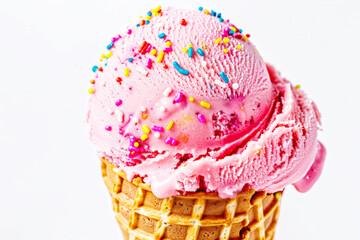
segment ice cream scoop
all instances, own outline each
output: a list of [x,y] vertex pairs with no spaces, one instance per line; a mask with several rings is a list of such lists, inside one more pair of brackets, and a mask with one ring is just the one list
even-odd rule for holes
[[[218,13],[168,8],[162,10],[158,8],[148,13],[147,17],[135,27],[129,29],[125,35],[115,37],[108,46],[109,53],[103,56],[101,64],[93,67],[94,77],[92,83],[87,120],[90,127],[90,137],[100,155],[125,172],[129,181],[136,176],[140,176],[158,198],[162,198],[197,191],[217,192],[220,197],[233,197],[246,187],[271,193],[283,190],[286,185],[297,183],[297,189],[308,190],[315,181],[301,182],[304,177],[316,180],[321,172],[325,151],[317,141],[320,118],[315,105],[301,89],[294,87],[270,66],[265,63],[249,39],[250,35],[243,32],[241,28],[226,21]],[[311,175],[307,171],[316,169]]]

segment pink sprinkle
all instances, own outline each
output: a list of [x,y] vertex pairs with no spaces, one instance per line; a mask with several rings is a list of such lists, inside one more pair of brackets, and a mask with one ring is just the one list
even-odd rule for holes
[[151,68],[152,64],[152,60],[149,58],[146,66],[147,68]]
[[117,71],[117,67],[115,67],[114,70]]
[[112,127],[110,126],[105,126],[105,130],[110,131],[112,130]]
[[120,106],[122,104],[122,100],[120,99],[118,99],[115,103],[116,106]]
[[150,44],[148,44],[148,46],[146,50],[146,52],[150,52],[152,48],[152,45]]
[[131,151],[140,152],[140,149],[134,146],[129,146],[128,150]]
[[171,47],[167,47],[162,51],[167,52],[171,52],[172,50],[172,48]]
[[174,146],[178,144],[178,141],[176,139],[172,139],[171,144]]
[[128,29],[127,34],[131,35],[130,34],[132,33],[132,30],[130,29]]
[[200,113],[197,115],[198,120],[202,123],[205,123],[206,121],[205,117]]
[[151,129],[158,132],[163,132],[164,130],[164,128],[159,126],[153,125]]
[[181,92],[179,92],[176,96],[173,102],[173,103],[177,103],[181,102],[183,97],[183,93]]
[[114,43],[120,39],[121,37],[119,34],[117,37],[113,37],[112,42]]
[[173,139],[170,137],[168,137],[165,141],[166,144],[170,144],[171,143]]

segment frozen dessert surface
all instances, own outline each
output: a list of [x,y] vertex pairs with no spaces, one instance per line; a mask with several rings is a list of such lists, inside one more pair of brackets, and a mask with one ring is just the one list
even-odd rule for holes
[[319,176],[325,154],[323,146],[316,140],[320,116],[315,105],[300,88],[295,88],[269,65],[265,63],[242,29],[224,20],[219,13],[168,8],[163,10],[157,8],[147,14],[146,18],[124,35],[115,37],[108,47],[109,53],[103,56],[101,64],[93,68],[95,76],[91,83],[89,107],[87,118],[90,128],[90,136],[100,155],[125,172],[129,180],[138,175],[149,185],[156,196],[162,198],[199,190],[218,193],[220,197],[233,197],[245,187],[272,192],[280,191],[287,185],[296,183],[297,189],[308,190]]

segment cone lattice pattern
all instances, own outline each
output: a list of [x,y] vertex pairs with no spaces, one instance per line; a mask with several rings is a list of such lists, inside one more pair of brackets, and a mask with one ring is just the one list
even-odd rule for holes
[[102,159],[102,174],[113,200],[113,206],[117,220],[122,228],[125,240],[148,239],[159,239],[174,240],[189,239],[214,240],[221,239],[268,240],[273,239],[275,228],[279,213],[281,192],[267,195],[265,192],[256,192],[252,190],[243,191],[234,198],[226,199],[219,198],[216,193],[196,193],[162,199],[155,197],[150,187],[142,182],[141,178],[135,178],[131,183],[126,180],[125,173],[115,167],[105,159]]

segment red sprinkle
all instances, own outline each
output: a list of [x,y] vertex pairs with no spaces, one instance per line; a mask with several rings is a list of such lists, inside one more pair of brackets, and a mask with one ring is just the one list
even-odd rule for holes
[[103,71],[102,67],[99,67],[98,70],[102,72]]
[[246,37],[249,38],[250,38],[250,34],[246,34]]
[[118,77],[116,78],[116,82],[117,82],[121,84],[122,80],[122,78]]
[[90,82],[91,84],[95,84],[95,80],[91,80]]
[[184,26],[186,26],[187,22],[186,23],[185,19],[181,19],[181,20],[180,24]]
[[145,24],[145,20],[141,20],[140,25],[144,25]]
[[164,69],[168,69],[168,67],[165,63],[163,66]]

